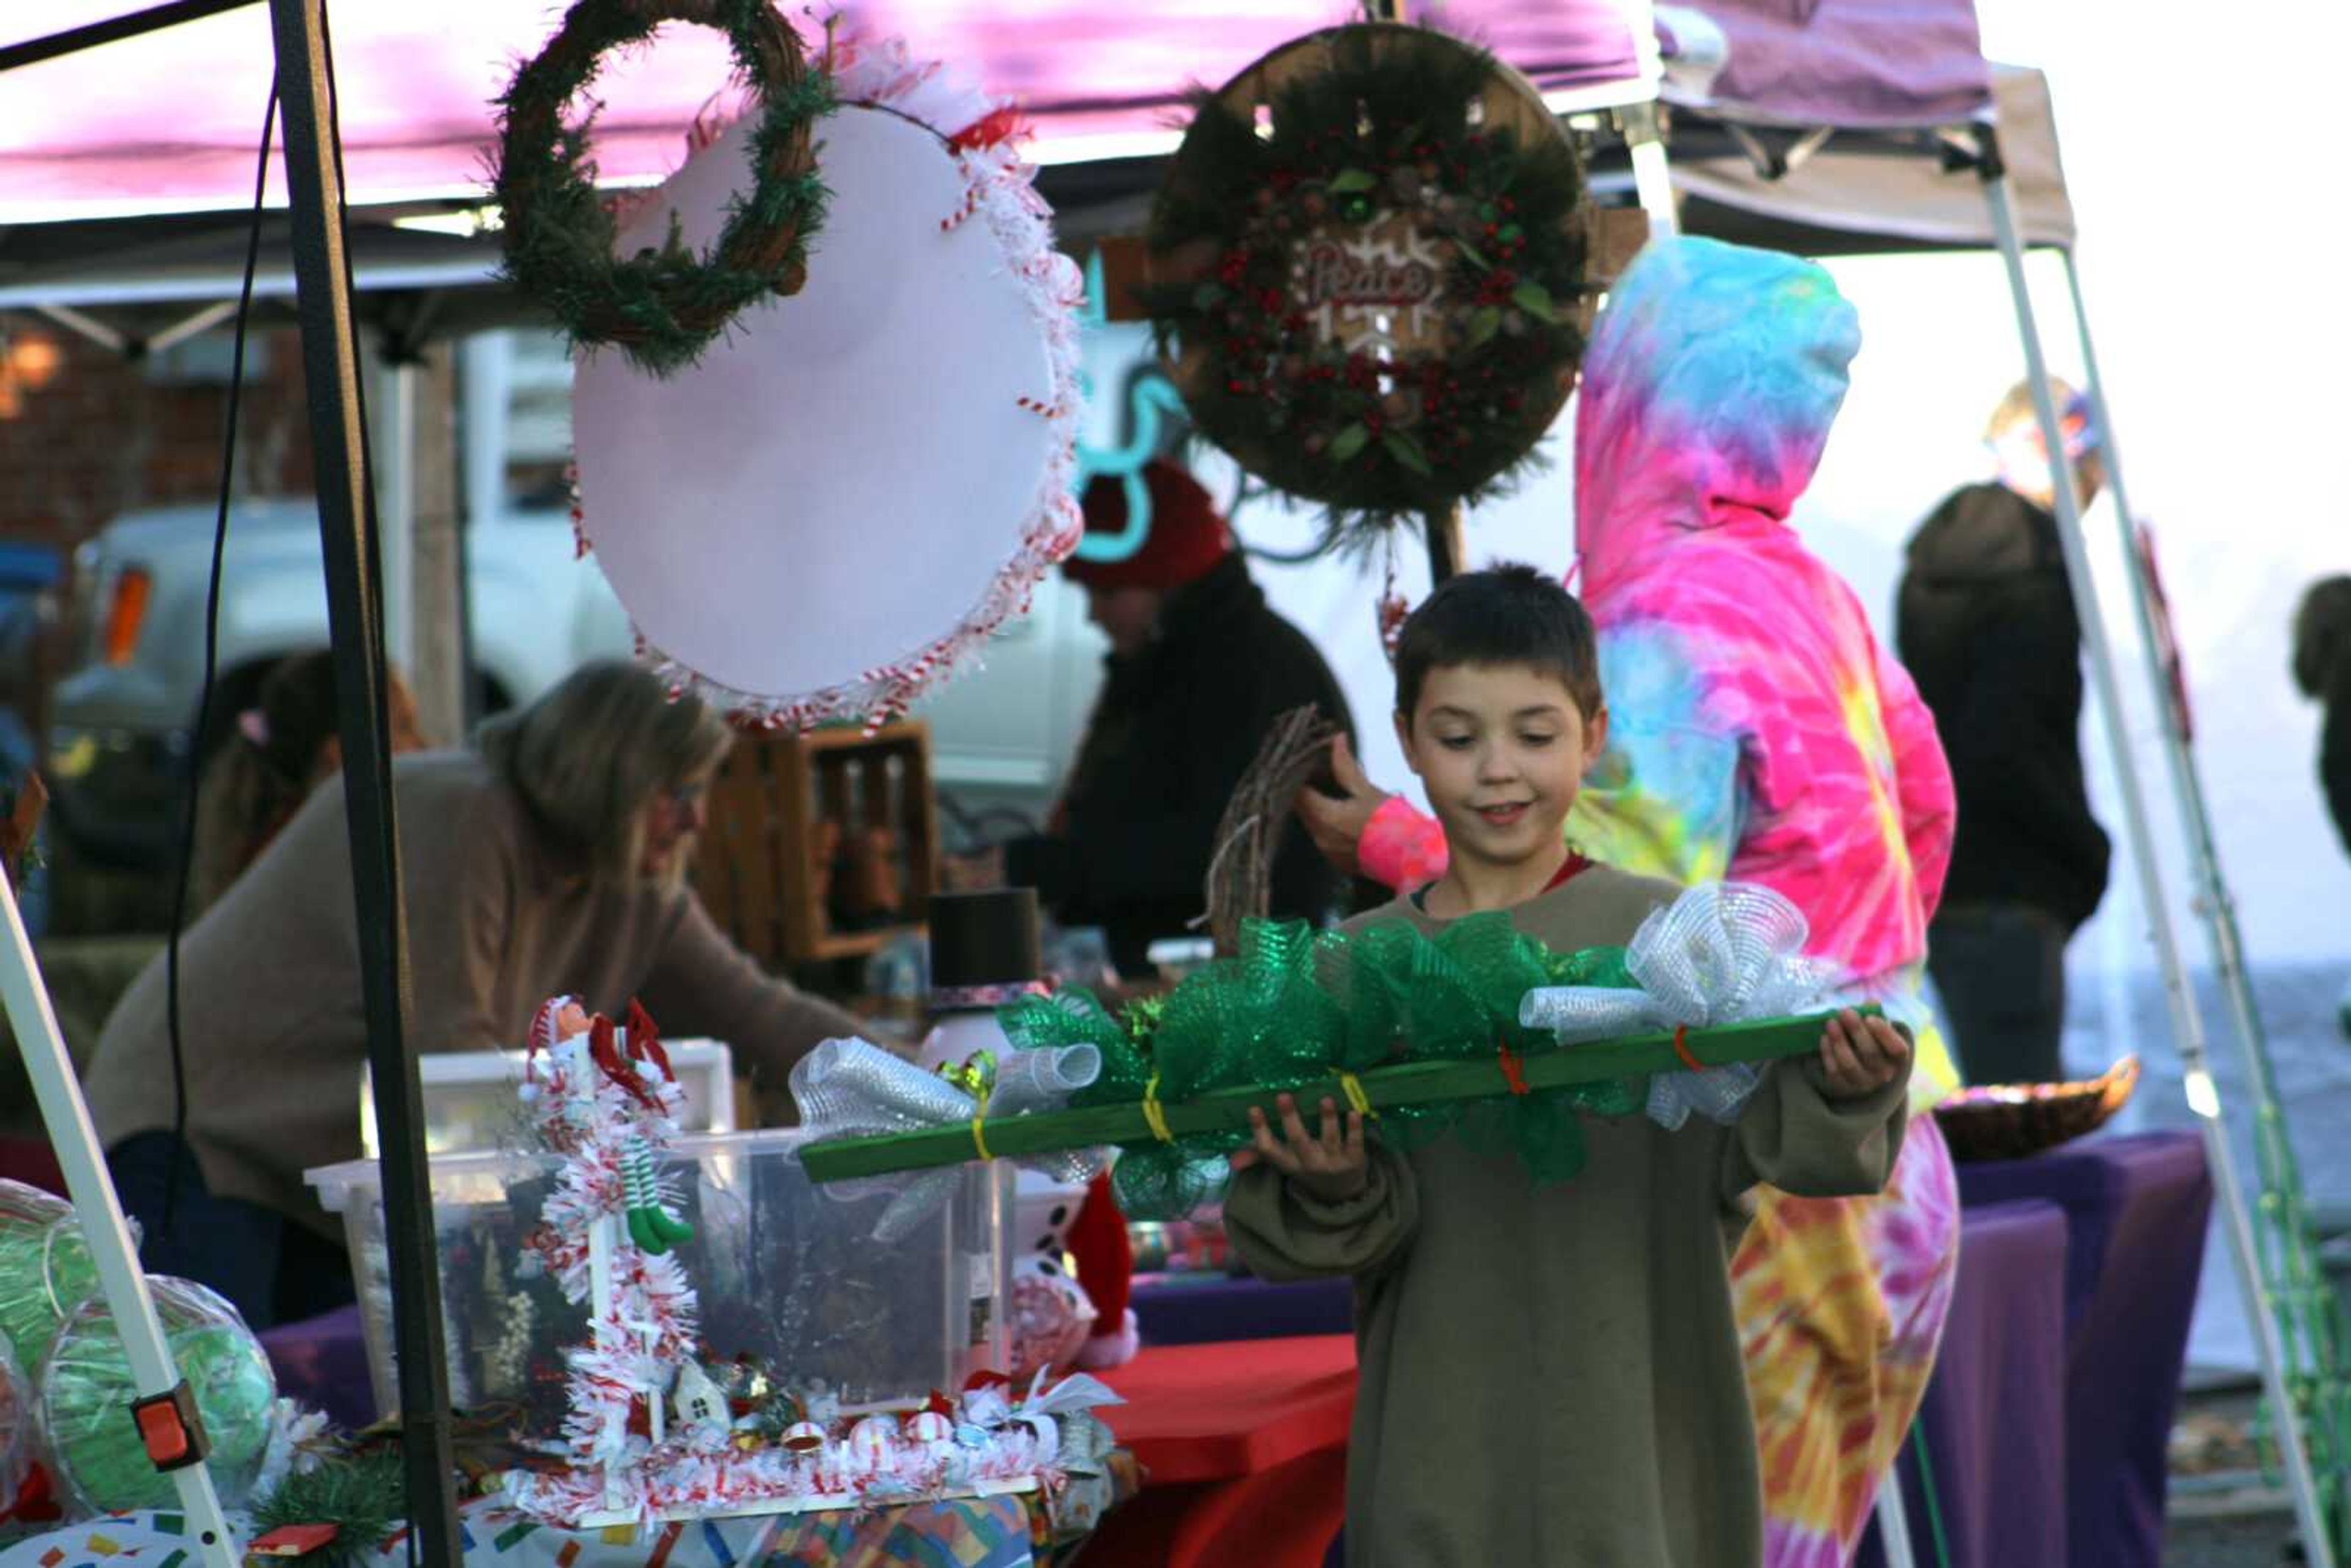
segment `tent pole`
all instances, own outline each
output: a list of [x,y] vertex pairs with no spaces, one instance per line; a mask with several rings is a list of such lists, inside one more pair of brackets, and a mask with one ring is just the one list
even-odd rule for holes
[[380,570],[342,226],[342,193],[324,44],[324,0],[269,0],[283,111],[293,256],[337,693],[363,1008],[381,1151],[409,1527],[421,1560],[439,1566],[461,1561],[436,1252],[417,1064],[404,1034],[406,973],[402,884],[387,735]]
[[1899,1462],[1889,1466],[1879,1481],[1872,1514],[1878,1527],[1880,1545],[1888,1568],[1915,1568],[1916,1555],[1909,1530]]
[[1638,203],[1648,218],[1651,236],[1671,236],[1681,232],[1656,101],[1653,99],[1616,109],[1614,115],[1629,153]]
[[[35,1093],[48,1140],[65,1176],[73,1206],[140,1398],[167,1393],[183,1382],[168,1345],[47,993],[6,872],[0,870],[0,998]],[[201,1562],[210,1568],[238,1568],[243,1549],[230,1531],[208,1467],[201,1463],[170,1473]]]
[[2141,562],[2116,438],[2097,363],[2075,260],[2069,249],[2063,256],[2090,403],[2127,561],[2129,583],[2184,838],[2190,851],[2195,900],[2226,995],[2255,1102],[2257,1176],[2263,1197],[2256,1239],[2265,1243],[2264,1279],[2274,1297],[2290,1380],[2314,1430],[2311,1445],[2332,1514],[2343,1521],[2343,1470],[2351,1458],[2351,1390],[2343,1375],[2351,1337],[2341,1298],[2312,1254],[2305,1192],[2277,1085],[2264,1026],[2247,972],[2236,907],[2220,862],[2212,821],[2183,716],[2174,706],[2168,673],[2159,664],[2151,591]]
[[2023,245],[1993,126],[1974,126],[1986,204],[2007,275],[2037,421],[2049,455],[2059,536],[2116,781],[2145,909],[2162,970],[2174,1039],[2181,1057],[2188,1103],[2199,1118],[2234,1267],[2255,1338],[2265,1392],[2282,1417],[2277,1433],[2307,1564],[2335,1568],[2335,1558],[2284,1372],[2276,1327],[2267,1311],[2251,1222],[2209,1064],[2202,1027],[2189,985],[2121,704],[2111,650],[2093,580],[2073,466],[2067,459],[2024,269]]

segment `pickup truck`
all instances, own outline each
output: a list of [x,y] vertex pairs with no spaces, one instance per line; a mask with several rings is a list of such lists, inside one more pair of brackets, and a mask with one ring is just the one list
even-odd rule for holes
[[[193,763],[193,722],[201,688],[214,509],[197,504],[139,511],[114,519],[76,554],[75,665],[55,688],[47,750],[56,831],[71,862],[162,880],[175,862],[178,811]],[[1000,632],[978,670],[934,693],[918,712],[932,724],[934,772],[952,846],[957,823],[1036,821],[1046,811],[1081,734],[1098,681],[1102,643],[1084,621],[1083,596],[1058,580],[1040,586],[1031,615]],[[532,699],[583,660],[629,652],[630,621],[592,561],[577,559],[568,516],[547,510],[498,516],[467,528],[468,625],[484,712]],[[328,640],[321,549],[314,502],[293,498],[244,502],[232,513],[219,612],[214,713],[229,716],[249,705],[275,662]],[[207,736],[227,735],[228,724],[215,720]]]

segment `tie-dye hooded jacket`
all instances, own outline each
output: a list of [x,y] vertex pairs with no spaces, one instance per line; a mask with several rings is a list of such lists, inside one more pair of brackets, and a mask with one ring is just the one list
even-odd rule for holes
[[[1907,675],[1876,641],[1850,588],[1807,549],[1786,518],[1813,474],[1848,385],[1847,367],[1860,342],[1856,315],[1822,267],[1787,256],[1690,237],[1651,244],[1615,283],[1584,361],[1574,438],[1579,591],[1595,620],[1612,736],[1570,821],[1570,836],[1593,857],[1625,869],[1693,882],[1729,877],[1775,887],[1807,914],[1813,954],[1837,963],[1874,993],[1908,991],[1945,873],[1955,819],[1950,777],[1931,719]],[[1405,881],[1441,866],[1441,845],[1389,809],[1365,835],[1365,870]]]

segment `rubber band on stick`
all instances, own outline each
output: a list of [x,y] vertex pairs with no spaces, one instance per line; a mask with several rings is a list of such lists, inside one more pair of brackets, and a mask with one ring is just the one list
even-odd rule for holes
[[1520,1057],[1505,1043],[1497,1048],[1499,1065],[1510,1092],[1514,1095],[1523,1097],[1531,1092],[1523,1073]]
[[1159,1075],[1155,1073],[1148,1082],[1142,1103],[1142,1109],[1146,1121],[1157,1140],[1164,1143],[1173,1143],[1174,1139],[1156,1093],[1159,1082]]
[[1685,1067],[1693,1071],[1704,1071],[1707,1064],[1696,1056],[1687,1043],[1687,1024],[1677,1025],[1672,1042],[1677,1055]]
[[1347,1071],[1339,1073],[1339,1081],[1351,1109],[1356,1113],[1373,1119],[1377,1119],[1379,1113],[1373,1106],[1356,1074]]

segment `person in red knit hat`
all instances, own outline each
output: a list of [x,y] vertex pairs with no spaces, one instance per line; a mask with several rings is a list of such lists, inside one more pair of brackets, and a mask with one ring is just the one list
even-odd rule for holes
[[[1134,554],[1115,562],[1067,561],[1061,570],[1088,591],[1090,618],[1109,639],[1105,682],[1049,831],[1006,844],[1005,876],[1012,886],[1031,886],[1061,925],[1102,927],[1113,964],[1128,977],[1147,973],[1145,952],[1153,940],[1186,935],[1204,906],[1203,886],[1217,828],[1232,793],[1280,714],[1311,702],[1353,735],[1352,717],[1338,683],[1312,643],[1269,607],[1208,494],[1185,469],[1161,459],[1143,470],[1151,508],[1147,536]],[[1338,908],[1345,887],[1293,820],[1276,855],[1270,914],[1321,923]],[[1123,481],[1105,475],[1089,485],[1081,502],[1088,534],[1118,534],[1128,522]]]

